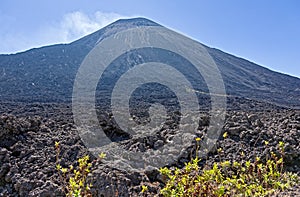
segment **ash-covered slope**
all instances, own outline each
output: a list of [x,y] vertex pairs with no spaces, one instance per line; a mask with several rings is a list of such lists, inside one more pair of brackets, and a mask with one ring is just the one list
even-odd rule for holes
[[300,107],[300,79],[295,77],[273,71],[263,67],[244,59],[236,57],[227,53],[221,51],[217,49],[207,48],[210,54],[213,58],[218,66],[223,77],[224,83],[226,87],[227,94],[239,96],[257,100],[265,101],[280,105],[298,108]]
[[[119,20],[103,28],[98,31],[69,44],[63,44],[43,47],[36,49],[32,49],[25,52],[9,55],[0,55],[0,101],[6,101],[41,102],[71,102],[73,85],[77,70],[84,58],[95,45],[96,43],[109,36],[126,29],[139,26],[158,26],[159,24],[143,18],[134,18],[136,19]],[[300,79],[272,71],[243,59],[232,56],[219,50],[206,47],[220,69],[225,85],[228,94],[240,97],[259,100],[289,107],[300,108]]]
[[98,42],[108,36],[125,29],[141,26],[158,25],[155,23],[146,19],[136,18],[138,19],[120,20],[113,23],[100,30],[69,44],[63,44],[41,47],[42,48],[33,49],[20,53],[9,55],[0,55],[0,100],[5,101],[40,102],[70,102],[72,94],[73,84],[77,71],[84,58],[95,45]]

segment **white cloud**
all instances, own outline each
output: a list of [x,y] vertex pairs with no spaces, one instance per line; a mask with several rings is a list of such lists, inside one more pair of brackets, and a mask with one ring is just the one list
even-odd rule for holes
[[88,15],[82,12],[77,11],[65,14],[60,21],[51,23],[46,25],[43,25],[38,29],[33,32],[29,32],[26,34],[7,32],[4,34],[0,32],[0,39],[2,43],[0,47],[0,53],[13,53],[23,51],[35,47],[39,47],[52,44],[63,43],[68,43],[80,38],[95,31],[96,31],[120,18],[129,18],[116,13],[106,13],[98,11],[90,15]]
[[100,29],[101,28],[116,20],[125,17],[115,13],[106,13],[100,12],[98,11],[91,16],[89,16],[81,12],[76,11],[78,12],[75,12],[69,13],[64,16],[60,26],[62,34],[59,35],[63,36],[60,38],[65,42],[69,42]]

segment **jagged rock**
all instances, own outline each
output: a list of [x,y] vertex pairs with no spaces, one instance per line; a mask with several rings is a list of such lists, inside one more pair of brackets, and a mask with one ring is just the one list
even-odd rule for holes
[[[0,196],[63,196],[62,184],[57,175],[55,167],[55,156],[54,141],[61,141],[61,165],[66,166],[76,163],[76,159],[85,154],[89,154],[81,140],[72,121],[70,108],[59,106],[51,105],[43,108],[49,110],[48,117],[29,116],[25,113],[24,117],[20,116],[23,112],[22,107],[17,107],[15,111],[20,117],[4,114],[0,115],[0,131],[6,133],[0,137]],[[268,152],[275,151],[279,141],[284,141],[286,145],[286,169],[295,172],[299,172],[300,165],[300,132],[298,128],[300,111],[290,110],[272,110],[268,111],[228,111],[225,125],[222,134],[227,130],[229,135],[226,139],[220,138],[211,154],[209,154],[205,163],[210,164],[219,160],[216,149],[221,147],[223,151],[220,155],[222,159],[245,161],[256,156],[264,157]],[[163,184],[163,179],[156,170],[150,169],[143,172],[122,171],[100,163],[95,165],[89,178],[93,184],[92,192],[96,196],[113,196],[117,194],[121,196],[141,196],[141,185],[147,185],[149,189],[147,195],[152,196],[158,193]],[[167,129],[147,137],[130,140],[121,146],[129,150],[142,151],[159,148],[172,139],[174,131]],[[173,165],[181,167],[195,154],[195,145],[182,152],[183,153]],[[204,118],[197,135],[204,137],[209,123],[209,118]],[[264,144],[265,140],[269,142],[269,148],[265,148]],[[199,163],[204,166],[204,160]]]
[[228,133],[231,135],[239,136],[239,135],[242,131],[246,130],[246,128],[242,126],[238,126],[236,127],[231,127],[228,129]]

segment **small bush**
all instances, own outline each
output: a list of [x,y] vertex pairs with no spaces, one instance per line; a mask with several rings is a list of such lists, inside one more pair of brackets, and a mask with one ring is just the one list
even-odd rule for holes
[[[92,163],[88,155],[84,156],[83,157],[78,159],[77,164],[78,164],[76,168],[72,165],[71,165],[67,168],[61,166],[60,164],[60,160],[59,156],[60,152],[60,144],[59,142],[55,142],[56,156],[56,168],[59,174],[60,181],[61,181],[63,185],[63,189],[67,197],[91,197],[92,195],[90,191],[92,184],[88,183],[87,181],[87,177],[90,172],[92,165]],[[106,155],[104,153],[100,153],[98,159],[104,159]]]
[[[233,161],[235,162],[225,161],[214,163],[212,167],[205,166],[201,171],[199,165],[198,167],[199,160],[197,156],[188,163],[186,163],[184,169],[175,168],[173,171],[166,167],[160,169],[160,173],[167,178],[165,186],[160,192],[163,196],[170,197],[177,197],[208,196],[215,197],[226,196],[267,196],[276,192],[284,190],[295,185],[299,182],[297,175],[287,172],[283,172],[284,143],[280,141],[278,148],[281,156],[278,156],[273,152],[267,157],[266,162],[262,162],[259,157],[255,158],[253,162],[249,161],[243,162]],[[201,139],[197,138],[197,142]]]

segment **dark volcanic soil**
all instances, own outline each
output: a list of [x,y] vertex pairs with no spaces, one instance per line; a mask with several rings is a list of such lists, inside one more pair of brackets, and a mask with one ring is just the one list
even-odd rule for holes
[[[77,158],[89,153],[81,140],[73,123],[71,106],[67,104],[41,104],[37,103],[27,104],[6,102],[0,104],[0,196],[63,196],[60,182],[55,167],[55,156],[54,141],[61,141],[61,151],[62,165],[74,164]],[[287,171],[291,171],[300,174],[300,111],[278,107],[260,102],[231,98],[230,103],[230,108],[227,112],[227,116],[223,131],[230,135],[227,139],[219,139],[216,148],[222,147],[225,152],[221,154],[222,159],[237,160],[246,160],[255,156],[263,156],[275,148],[279,141],[284,141],[286,145],[285,163]],[[148,185],[148,196],[152,196],[158,193],[163,184],[157,170],[149,171],[141,173],[118,170],[104,163],[94,162],[92,174],[89,178],[93,185],[92,191],[95,196],[141,196],[141,185]],[[277,196],[300,196],[299,185],[287,191],[283,192]],[[204,134],[209,122],[209,116],[202,119],[198,135]],[[172,165],[181,166],[190,159],[190,155],[185,155]],[[214,151],[208,157],[206,162],[209,164],[220,159]],[[269,147],[265,149],[264,140],[269,141]],[[241,156],[240,151],[246,152],[245,156]],[[193,152],[195,147],[191,147],[188,151]],[[135,141],[135,145],[141,142]]]

